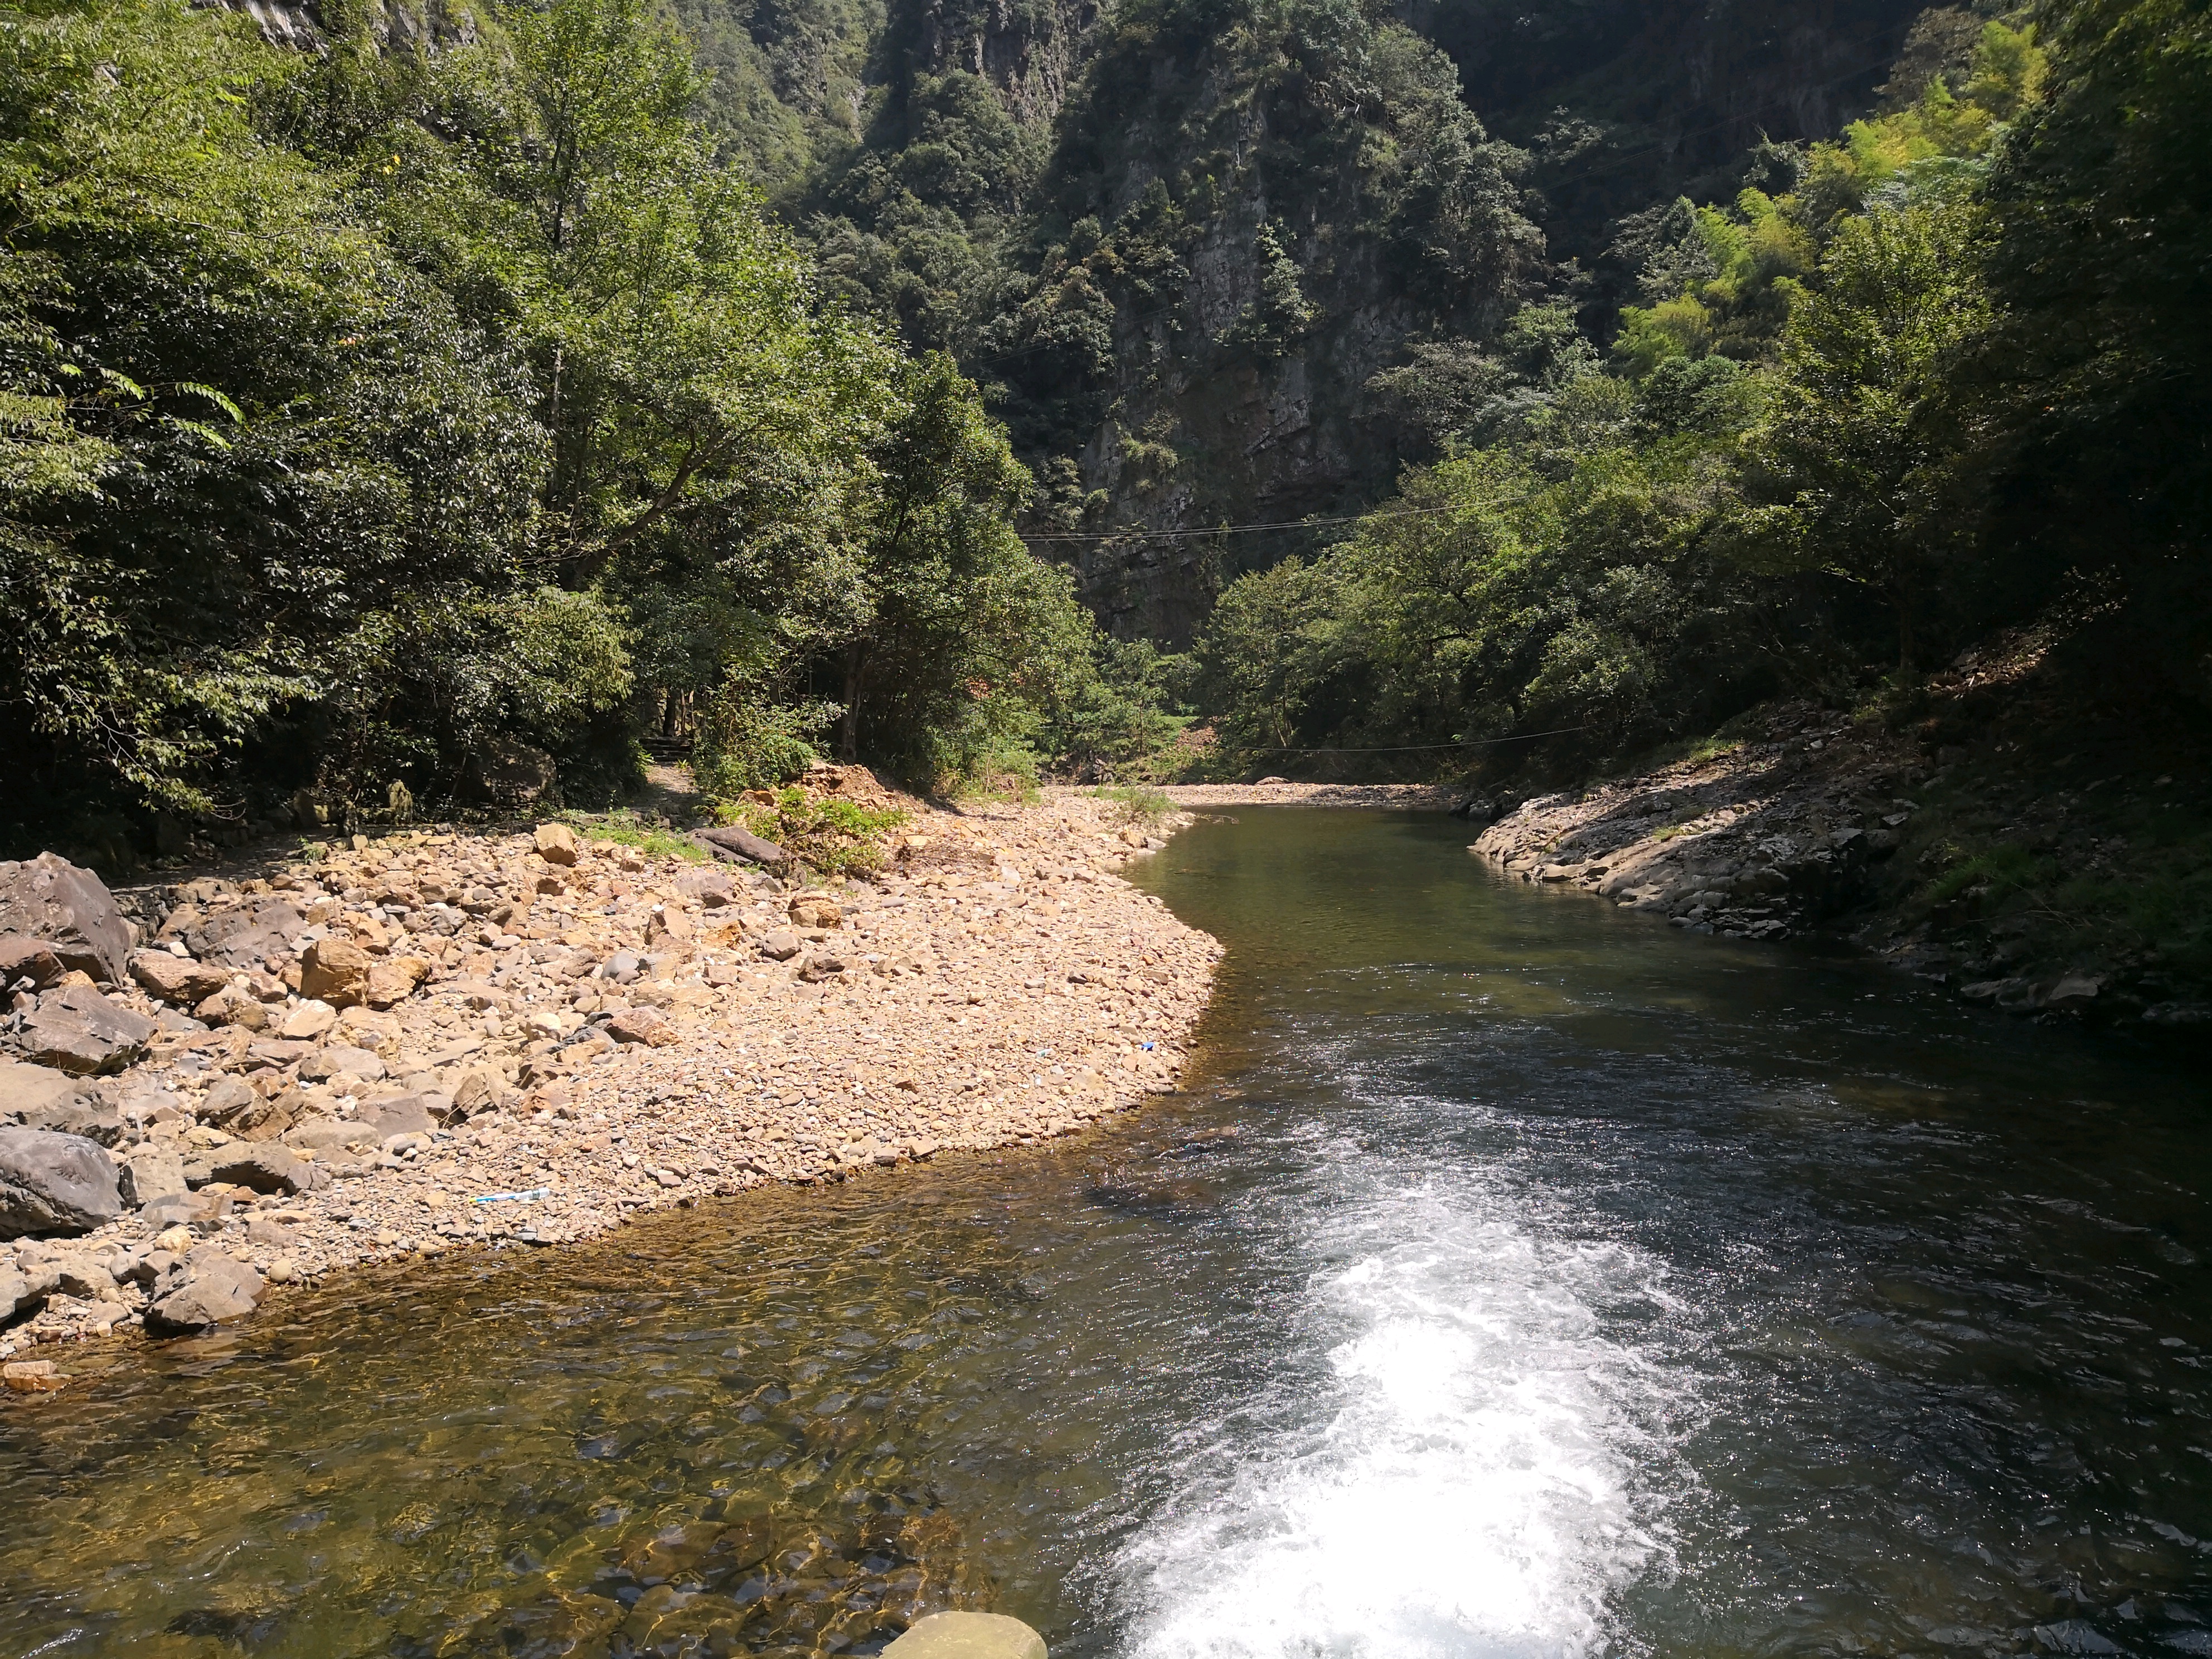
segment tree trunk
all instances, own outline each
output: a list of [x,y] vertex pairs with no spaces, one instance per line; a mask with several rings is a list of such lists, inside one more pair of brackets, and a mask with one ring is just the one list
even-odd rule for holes
[[839,759],[847,765],[857,762],[858,716],[864,682],[866,662],[863,647],[856,645],[848,647],[845,662],[843,708],[839,724]]

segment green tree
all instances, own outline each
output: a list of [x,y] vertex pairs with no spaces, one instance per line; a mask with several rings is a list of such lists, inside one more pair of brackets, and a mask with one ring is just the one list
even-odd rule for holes
[[1763,502],[1746,514],[1736,532],[1751,558],[1770,571],[1816,570],[1879,592],[1893,611],[1899,665],[1915,666],[1929,615],[1979,546],[1989,404],[1975,389],[1972,371],[1996,319],[1982,268],[1988,245],[1987,216],[1977,204],[1942,202],[1870,211],[1843,224],[1821,259],[1817,282],[1791,315],[1765,420],[1753,442],[1753,492]]

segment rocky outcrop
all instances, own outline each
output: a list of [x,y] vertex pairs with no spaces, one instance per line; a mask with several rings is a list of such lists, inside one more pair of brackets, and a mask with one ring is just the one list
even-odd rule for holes
[[123,982],[131,933],[106,888],[95,875],[49,852],[27,862],[0,862],[0,935],[14,934],[40,940],[66,969],[84,973],[96,981]]
[[[1903,795],[1905,764],[1887,746],[1862,738],[1841,716],[1795,708],[1778,714],[1766,741],[1741,743],[1726,752],[1633,778],[1522,801],[1499,815],[1470,849],[1520,880],[1586,890],[1628,908],[1659,915],[1695,932],[1778,941],[1862,898],[1869,866],[1893,854],[1917,805]],[[1486,817],[1490,811],[1471,801],[1462,811]]]
[[0,1127],[0,1238],[85,1231],[116,1218],[123,1211],[115,1167],[103,1150],[89,1139],[45,1131]]
[[251,1266],[210,1245],[195,1248],[161,1274],[144,1317],[148,1329],[156,1334],[179,1334],[204,1330],[250,1315],[258,1305],[266,1287],[263,1276]]

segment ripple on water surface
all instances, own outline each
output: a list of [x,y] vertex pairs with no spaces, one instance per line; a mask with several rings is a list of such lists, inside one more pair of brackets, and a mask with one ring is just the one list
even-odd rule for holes
[[170,1656],[869,1654],[927,1607],[988,1604],[1045,1628],[1059,1658],[2212,1651],[2212,1451],[2203,1068],[2126,1042],[1992,1022],[1851,963],[1685,937],[1583,900],[1496,885],[1459,849],[1459,826],[1365,814],[1261,812],[1190,831],[1146,879],[1231,947],[1194,1094],[1074,1142],[812,1193],[763,1194],[647,1221],[585,1247],[356,1275],[218,1338],[125,1352],[61,1395],[0,1407],[0,1651]]

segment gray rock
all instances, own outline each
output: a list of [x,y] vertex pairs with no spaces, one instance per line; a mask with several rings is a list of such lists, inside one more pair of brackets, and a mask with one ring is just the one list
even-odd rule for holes
[[225,1076],[210,1085],[196,1114],[200,1121],[221,1127],[241,1111],[251,1106],[258,1097],[252,1087],[239,1079]]
[[315,1118],[295,1126],[281,1137],[283,1145],[322,1154],[334,1148],[374,1146],[380,1139],[374,1126],[367,1122],[329,1118]]
[[141,1057],[158,1028],[155,1022],[113,1002],[95,989],[81,983],[46,994],[24,1020],[17,1040],[20,1048],[33,1060],[77,1075],[118,1072]]
[[48,942],[25,934],[0,934],[0,988],[23,988],[42,989],[57,982],[68,970]]
[[426,1091],[400,1096],[389,1096],[367,1103],[358,1109],[356,1121],[371,1130],[377,1143],[403,1133],[428,1133],[454,1114],[451,1098],[441,1093]]
[[307,1056],[300,1062],[300,1077],[305,1081],[322,1081],[342,1073],[349,1073],[367,1082],[383,1079],[386,1070],[384,1060],[372,1051],[347,1045],[331,1045]]
[[65,1073],[46,1066],[0,1060],[0,1122],[21,1123],[25,1114],[40,1111],[83,1097],[87,1085]]
[[764,866],[781,866],[790,858],[787,850],[739,827],[726,827],[696,832],[696,838],[719,857],[745,859]]
[[132,1148],[118,1160],[118,1188],[124,1203],[139,1209],[157,1200],[187,1193],[182,1159],[173,1147],[153,1140]]
[[295,1194],[311,1190],[316,1186],[314,1164],[299,1157],[292,1149],[273,1140],[261,1143],[235,1143],[216,1149],[208,1159],[212,1180],[265,1194]]
[[131,941],[130,930],[107,890],[94,874],[48,852],[27,863],[0,862],[0,933],[26,934],[46,941],[65,966],[111,983],[122,983]]
[[30,1310],[49,1292],[35,1287],[33,1279],[15,1267],[0,1264],[0,1321],[5,1321]]
[[179,912],[162,936],[180,938],[195,957],[229,969],[252,968],[273,955],[289,953],[293,941],[306,925],[304,914],[285,898],[264,896],[204,912]]
[[151,1200],[144,1206],[140,1217],[148,1228],[156,1232],[173,1225],[202,1228],[217,1226],[234,1207],[229,1195],[186,1192]]
[[764,955],[776,961],[787,961],[799,954],[803,944],[796,933],[788,929],[777,929],[768,934],[761,947]]
[[736,884],[728,872],[711,867],[686,870],[677,876],[675,886],[678,892],[698,900],[704,908],[719,908],[732,905],[735,901]]
[[45,1108],[23,1111],[16,1120],[23,1127],[80,1136],[110,1149],[123,1140],[127,1133],[126,1121],[118,1111],[90,1096],[71,1098]]
[[115,1166],[98,1145],[81,1137],[22,1128],[0,1128],[0,1239],[29,1235],[82,1233],[116,1218],[124,1212]]
[[250,1266],[210,1245],[196,1247],[157,1282],[155,1297],[145,1311],[148,1329],[166,1334],[202,1330],[252,1312],[265,1289],[262,1277]]

